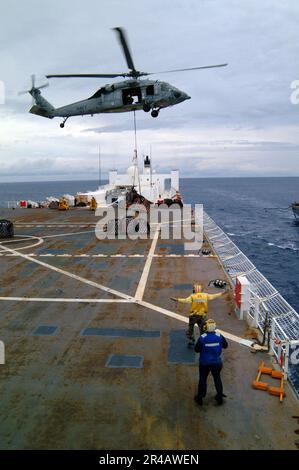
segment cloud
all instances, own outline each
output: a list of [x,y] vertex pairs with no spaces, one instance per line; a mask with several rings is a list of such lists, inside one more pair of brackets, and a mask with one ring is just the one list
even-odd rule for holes
[[[133,117],[131,113],[71,118],[63,131],[59,127],[59,119],[50,120],[27,114],[31,104],[30,95],[18,97],[16,92],[30,87],[30,75],[36,72],[37,84],[43,83],[47,73],[119,72],[128,69],[111,27],[121,25],[127,29],[135,63],[139,70],[152,71],[228,62],[228,68],[159,75],[152,77],[169,82],[188,93],[193,99],[162,111],[156,120],[141,111],[137,113],[138,147],[140,156],[152,149],[155,165],[164,170],[176,165],[184,175],[211,176],[299,174],[296,158],[299,143],[298,130],[299,107],[290,103],[290,83],[299,77],[297,57],[299,6],[296,2],[276,0],[243,0],[208,0],[169,0],[159,1],[133,0],[126,2],[119,0],[87,0],[83,3],[75,0],[54,1],[41,7],[39,0],[29,0],[24,3],[13,0],[1,6],[0,31],[1,80],[5,83],[6,95],[5,105],[0,105],[0,180],[20,178],[61,179],[62,174],[72,178],[82,175],[93,178],[97,172],[99,144],[101,148],[103,171],[108,172],[110,165],[125,169],[132,157],[134,145]],[[51,80],[51,87],[43,91],[44,96],[56,107],[91,96],[106,80],[96,79]]]

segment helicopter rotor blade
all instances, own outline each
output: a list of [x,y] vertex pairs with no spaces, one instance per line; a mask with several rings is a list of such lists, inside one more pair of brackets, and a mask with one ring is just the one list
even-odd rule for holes
[[[45,88],[49,86],[49,83],[46,83],[39,86],[36,86],[36,77],[33,73],[31,76],[31,89],[18,92],[18,94],[19,96],[27,94],[27,93],[31,94],[33,93],[34,89],[36,91]],[[34,106],[35,100],[32,94],[32,106],[33,104]]]
[[146,74],[149,75],[155,74],[168,73],[177,72],[194,70],[205,69],[221,67],[224,67],[228,65],[227,62],[226,64],[222,64],[205,66],[196,67],[180,69],[168,70],[167,71],[153,72]]
[[46,75],[46,78],[94,78],[113,78],[121,76],[125,77],[130,75],[126,73],[115,73],[113,74],[56,74]]
[[123,50],[129,69],[134,72],[137,72],[135,68],[130,50],[128,44],[128,42],[124,28],[116,27],[112,29],[118,33],[118,39],[123,49]]
[[38,87],[37,88],[37,89],[41,89],[49,87],[49,83],[46,83],[42,85]]

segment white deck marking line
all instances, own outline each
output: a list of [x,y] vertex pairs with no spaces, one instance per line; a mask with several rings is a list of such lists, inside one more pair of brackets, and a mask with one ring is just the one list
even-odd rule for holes
[[75,235],[83,234],[88,233],[94,233],[94,230],[87,230],[89,231],[74,232],[58,234],[42,236],[44,237],[41,238],[45,239],[59,237]]
[[[19,255],[16,255],[12,253],[6,253],[5,255],[1,255],[0,253],[0,257],[1,256],[8,258],[18,258]],[[37,256],[34,253],[30,253],[30,255],[28,252],[28,256]]]
[[[103,254],[95,254],[91,255],[91,257],[106,257],[109,255]],[[75,258],[77,255],[74,255]]]
[[[189,321],[188,317],[185,317],[161,307],[152,304],[148,302],[142,300],[138,301],[139,300],[135,299],[135,303],[139,305],[143,306],[147,308],[158,312],[187,324]],[[251,346],[253,342],[224,331],[217,328],[217,332],[218,330],[224,336],[228,339],[242,345],[249,347],[251,347]]]
[[39,257],[53,257],[56,255],[52,254],[39,254]]
[[[112,254],[108,255],[99,253],[100,254],[70,254],[66,253],[64,254],[42,253],[41,254],[35,253],[27,253],[28,256],[45,257],[58,257],[91,258],[98,258],[96,257],[103,258],[101,257],[110,258],[143,258],[148,257],[148,255],[136,254],[131,254],[127,255],[123,254]],[[181,258],[186,255],[167,254],[165,255],[155,254],[151,257],[156,258],[167,258],[172,259]],[[5,257],[16,257],[20,255],[16,254],[7,254],[0,250],[0,256]],[[27,247],[18,248],[18,250],[30,248],[29,246]],[[186,256],[189,257],[189,255]],[[36,246],[38,245],[33,245]]]
[[96,226],[96,224],[94,223],[90,223],[82,224],[82,222],[80,223],[73,223],[69,224],[63,223],[51,223],[53,224],[48,223],[44,224],[32,223],[25,223],[17,222],[13,225],[17,226],[36,227],[34,226],[47,227],[57,227],[55,226],[62,227],[60,226],[66,227],[89,226]]
[[159,223],[156,228],[156,230],[153,239],[144,267],[138,286],[136,290],[135,297],[136,300],[142,300],[144,294],[145,288],[149,274],[151,265],[152,263],[153,257],[159,237],[161,225]]
[[[0,301],[12,301],[31,302],[35,302],[72,303],[133,303],[158,312],[182,322],[188,324],[188,318],[170,311],[161,307],[159,307],[144,301],[140,301],[133,298],[123,299],[86,299],[78,298],[80,299],[66,298],[62,299],[56,298],[38,298],[16,297],[0,297]],[[222,330],[216,329],[228,339],[248,347],[251,347],[252,341],[241,338],[229,333]]]
[[[193,221],[192,217],[191,219],[187,218],[189,219],[177,219],[170,222],[171,223],[167,222],[160,223],[160,226],[163,225],[171,225],[169,226],[175,225],[179,225],[183,222],[191,222]],[[160,222],[154,222],[150,224],[153,225],[158,225],[159,223]],[[187,225],[186,223],[186,226],[189,226],[189,224]]]
[[7,251],[11,253],[17,254],[21,257],[35,263],[54,271],[91,286],[122,298],[129,299],[133,297],[123,293],[89,280],[82,277],[61,269],[49,264],[43,262],[37,259],[11,249],[4,246],[0,244],[0,248],[2,248]]
[[57,254],[56,257],[72,257],[72,255],[68,254]]
[[[142,300],[143,295],[149,272],[153,256],[152,255],[157,243],[160,229],[158,225],[150,251],[134,298],[116,290],[108,288],[104,286],[76,275],[69,272],[40,261],[29,256],[6,247],[0,244],[0,249],[4,250],[40,265],[77,280],[84,283],[113,294],[124,299],[128,302],[137,304],[158,312],[175,319],[188,324],[188,318]],[[221,330],[217,330],[227,338],[233,341],[246,346],[251,347],[252,341],[247,340]],[[104,301],[104,299],[81,299],[82,302],[87,302],[90,300],[95,302],[100,301]],[[18,300],[22,298],[0,297],[0,300]],[[23,298],[25,300],[22,301],[30,301],[30,298]],[[65,301],[65,299],[60,299],[56,302]],[[44,300],[45,301],[56,301],[52,299]],[[73,299],[79,302],[80,299]],[[70,298],[68,302],[72,302]]]
[[[28,238],[35,238],[35,237],[31,236],[27,236],[26,238],[15,238],[3,241],[2,243],[6,243],[4,244],[11,243],[16,243],[21,242],[28,241]],[[23,236],[25,235],[20,235]],[[36,239],[37,238],[38,238],[37,236]]]
[[[33,243],[29,245],[18,248],[18,250],[23,250],[39,246],[40,245],[43,243],[43,239],[40,237],[28,235],[26,235],[23,234],[19,236],[25,237],[22,241],[28,240],[26,241],[38,240]],[[10,243],[16,240],[8,240],[1,243]],[[2,246],[3,248],[3,245]]]
[[134,303],[134,298],[128,299],[96,299],[90,298],[92,299],[85,298],[87,299],[77,298],[42,298],[20,297],[0,297],[0,300],[9,301],[33,302],[55,302],[60,303],[58,302],[64,303],[62,302],[69,303]]
[[230,333],[229,333],[217,328],[217,331],[227,338],[233,341],[246,346],[251,347],[254,342],[254,340],[251,341],[249,340],[244,339]]
[[[71,298],[65,298],[61,299],[57,298],[38,298],[16,297],[0,297],[0,301],[10,301],[33,302],[42,302],[65,303],[134,303],[156,311],[170,317],[188,324],[188,318],[178,314],[172,312],[165,309],[143,301],[139,301],[133,298],[127,299],[93,299]],[[239,344],[249,347],[251,347],[253,342],[236,336],[232,334],[219,329],[216,330],[230,340]]]

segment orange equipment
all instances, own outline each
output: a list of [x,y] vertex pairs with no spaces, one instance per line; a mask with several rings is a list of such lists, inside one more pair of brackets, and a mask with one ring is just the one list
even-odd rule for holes
[[[265,362],[261,362],[256,379],[252,382],[252,387],[259,390],[268,391],[270,395],[279,396],[281,403],[285,397],[284,386],[284,376],[283,372],[276,371],[271,367],[266,367],[264,363]],[[271,387],[265,382],[261,382],[260,379],[262,374],[269,375],[273,378],[280,380],[280,387]]]
[[269,387],[268,391],[269,391],[270,394],[275,396],[279,396],[280,400],[280,402],[282,402],[285,395],[286,395],[284,391],[284,376],[283,372],[273,370],[271,375],[272,377],[280,380],[280,387]]

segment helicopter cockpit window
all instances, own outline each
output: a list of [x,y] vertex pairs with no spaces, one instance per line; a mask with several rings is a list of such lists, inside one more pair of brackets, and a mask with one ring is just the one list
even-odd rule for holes
[[146,87],[146,95],[154,95],[154,85],[150,85]]
[[161,91],[166,92],[164,91],[168,91],[168,88],[166,84],[162,83],[161,86]]
[[98,98],[104,94],[105,90],[105,88],[103,87],[101,88],[89,98],[87,99],[93,99]]
[[122,92],[123,104],[126,105],[130,105],[140,103],[142,98],[141,91],[141,89],[139,88],[130,88],[128,89],[124,89]]

